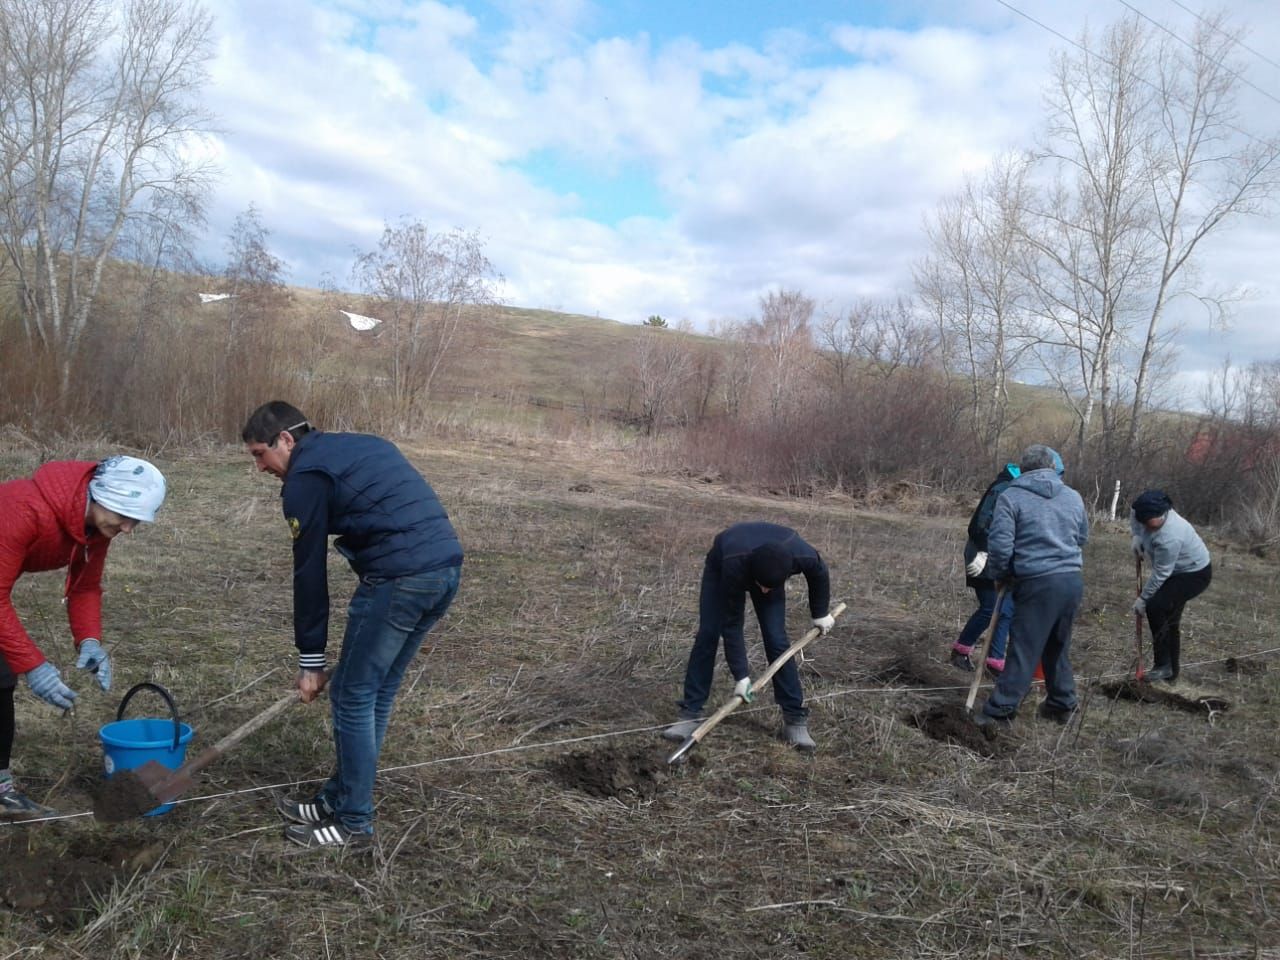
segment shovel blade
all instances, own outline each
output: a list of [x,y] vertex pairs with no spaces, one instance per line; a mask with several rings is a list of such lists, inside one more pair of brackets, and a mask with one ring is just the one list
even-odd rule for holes
[[153,759],[130,771],[149,791],[156,801],[157,805],[171,802],[195,785],[192,777],[182,768],[175,770],[165,766]]
[[671,765],[681,761],[691,748],[698,742],[694,737],[690,736],[684,741],[676,751],[672,753],[667,762]]

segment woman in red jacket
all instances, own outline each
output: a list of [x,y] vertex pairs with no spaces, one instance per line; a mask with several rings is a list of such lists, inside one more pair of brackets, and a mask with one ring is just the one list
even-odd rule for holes
[[11,594],[14,583],[23,573],[68,568],[64,596],[77,656],[76,666],[92,673],[104,691],[111,687],[111,664],[101,642],[101,575],[110,541],[121,532],[130,533],[138,523],[152,521],[165,496],[165,479],[151,463],[131,457],[115,456],[102,461],[64,461],[44,463],[31,477],[0,484],[0,820],[45,815],[48,811],[17,791],[9,766],[15,731],[14,691],[17,676],[24,676],[32,692],[55,708],[70,709],[77,696],[28,635],[12,605]]

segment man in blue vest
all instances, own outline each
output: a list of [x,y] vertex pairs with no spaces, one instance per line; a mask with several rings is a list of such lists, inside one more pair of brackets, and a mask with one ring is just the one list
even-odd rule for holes
[[[298,690],[300,699],[310,703],[328,684],[336,752],[334,772],[316,795],[300,801],[278,798],[277,809],[291,824],[285,831],[287,839],[308,847],[368,847],[373,839],[373,782],[393,703],[406,669],[428,631],[448,609],[458,587],[463,551],[445,510],[431,487],[393,444],[376,436],[316,431],[297,407],[275,400],[254,410],[241,435],[258,468],[281,479],[283,509],[293,540],[294,639],[299,652]],[[361,581],[352,599],[337,666],[327,670],[328,613],[327,550],[330,535]]]

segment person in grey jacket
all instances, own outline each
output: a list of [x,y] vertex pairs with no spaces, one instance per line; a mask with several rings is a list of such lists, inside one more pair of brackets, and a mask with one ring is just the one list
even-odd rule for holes
[[1152,637],[1154,666],[1145,676],[1148,681],[1175,681],[1180,673],[1180,625],[1185,603],[1204,592],[1211,583],[1212,573],[1210,553],[1193,526],[1174,510],[1170,499],[1162,490],[1152,489],[1142,493],[1131,505],[1130,523],[1134,556],[1147,556],[1151,563],[1151,573],[1142,587],[1133,608],[1134,613],[1147,618]]
[[1021,473],[998,498],[988,537],[988,566],[996,581],[1012,581],[1014,612],[1005,667],[976,720],[980,726],[1011,722],[1031,685],[1036,663],[1042,664],[1047,695],[1039,710],[1041,716],[1065,724],[1078,705],[1069,654],[1073,623],[1083,595],[1082,548],[1088,538],[1088,521],[1081,496],[1062,481],[1061,457],[1050,447],[1036,443],[1025,450],[1020,461]]

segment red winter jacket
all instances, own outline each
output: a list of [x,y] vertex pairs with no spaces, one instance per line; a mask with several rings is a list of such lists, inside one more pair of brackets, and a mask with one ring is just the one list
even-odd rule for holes
[[77,648],[84,639],[101,637],[101,575],[110,541],[94,532],[91,536],[86,531],[87,488],[98,463],[87,461],[62,461],[43,464],[32,477],[0,483],[0,651],[12,672],[22,675],[47,659],[27,634],[11,602],[11,591],[20,574],[68,567],[65,595],[72,635]]

